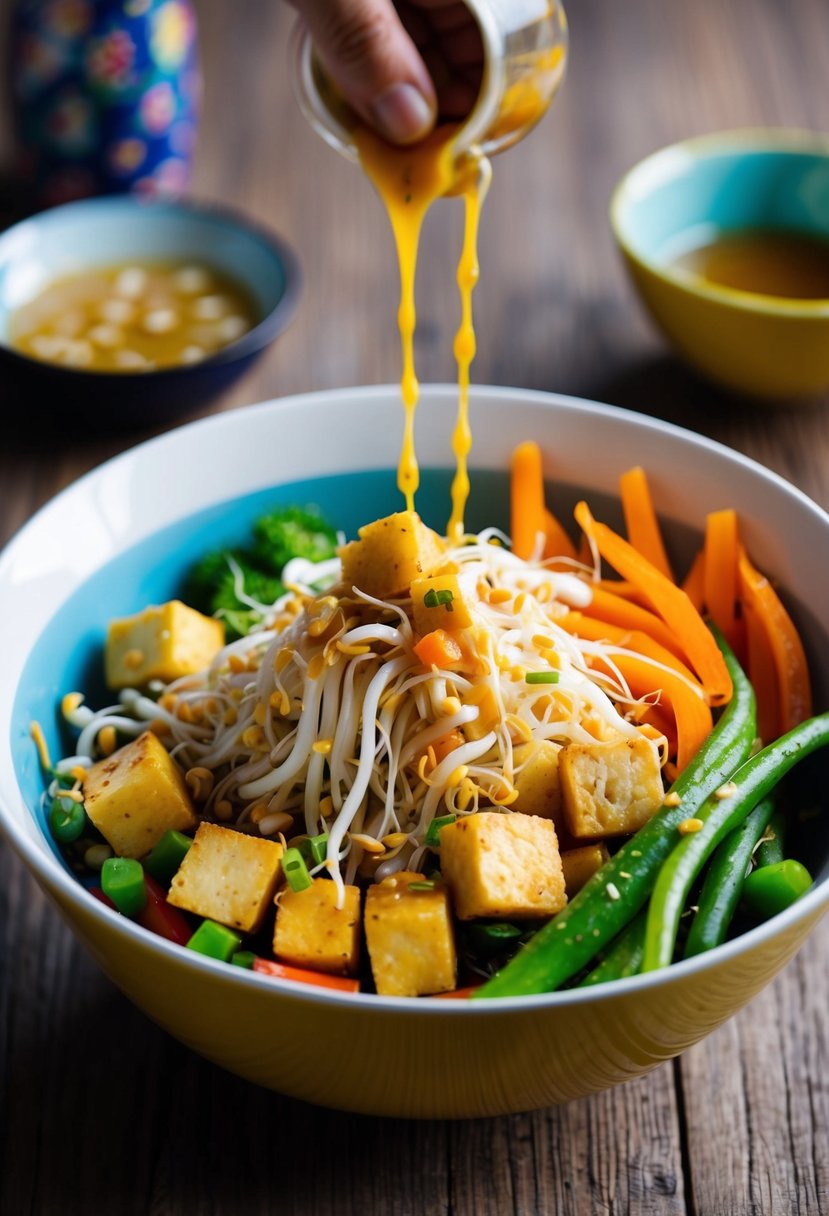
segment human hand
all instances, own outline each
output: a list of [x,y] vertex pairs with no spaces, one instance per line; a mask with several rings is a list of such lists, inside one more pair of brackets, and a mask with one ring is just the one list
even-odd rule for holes
[[319,58],[347,101],[361,117],[391,142],[405,144],[423,138],[438,121],[459,121],[469,114],[477,97],[483,73],[483,44],[478,26],[464,0],[385,0],[289,0],[307,23]]

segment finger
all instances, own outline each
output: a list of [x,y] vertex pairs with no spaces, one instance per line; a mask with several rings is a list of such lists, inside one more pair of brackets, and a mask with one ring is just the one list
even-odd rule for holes
[[407,143],[421,139],[434,125],[437,109],[435,92],[427,70],[412,40],[404,29],[390,0],[291,0],[305,19],[321,61],[347,100],[361,117],[392,142]]

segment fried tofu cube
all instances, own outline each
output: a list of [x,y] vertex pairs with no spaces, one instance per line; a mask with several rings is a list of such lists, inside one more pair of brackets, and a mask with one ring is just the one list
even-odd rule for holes
[[382,599],[408,592],[412,582],[438,563],[445,547],[440,537],[424,525],[415,511],[402,511],[373,522],[359,529],[359,539],[344,546],[338,551],[341,559],[343,581],[369,595]]
[[649,821],[661,804],[664,794],[658,750],[654,742],[642,736],[610,743],[570,744],[562,749],[559,760],[564,820],[573,837],[580,839],[633,833]]
[[175,599],[159,606],[150,606],[134,616],[113,620],[109,625],[105,655],[106,682],[109,688],[139,687],[154,679],[169,682],[182,676],[205,670],[224,645],[224,625],[221,621],[205,616]]
[[420,890],[424,883],[423,875],[412,872],[400,872],[369,888],[366,896],[365,919],[366,942],[377,992],[382,995],[411,996],[427,995],[455,989],[457,960],[448,890],[440,882]]
[[559,754],[562,746],[550,740],[527,743],[515,749],[514,761],[517,772],[514,783],[519,796],[511,805],[512,810],[525,814],[550,819],[558,826],[561,818],[561,792],[559,774]]
[[140,858],[151,850],[168,830],[186,831],[195,827],[197,820],[184,779],[175,762],[155,735],[148,731],[88,769],[82,787],[85,808],[90,819],[119,857]]
[[561,858],[567,896],[570,900],[610,858],[610,853],[603,841],[588,845],[562,851]]
[[454,573],[440,573],[412,579],[411,590],[415,630],[423,636],[437,628],[453,631],[467,628],[473,624],[472,606],[477,598],[474,581]]
[[338,890],[335,883],[326,878],[316,878],[311,886],[299,892],[287,887],[278,894],[273,949],[275,956],[283,962],[312,970],[341,975],[355,975],[359,966],[360,923],[360,892],[357,886],[346,885],[343,909],[337,907]]
[[550,819],[513,812],[478,812],[457,820],[440,830],[441,871],[452,892],[456,914],[462,921],[484,917],[525,918],[549,917],[560,911],[566,903],[565,887],[555,827]]
[[272,902],[277,883],[281,879],[283,846],[279,843],[206,822],[200,825],[190,848],[172,881],[168,899],[174,906],[247,933],[258,931]]

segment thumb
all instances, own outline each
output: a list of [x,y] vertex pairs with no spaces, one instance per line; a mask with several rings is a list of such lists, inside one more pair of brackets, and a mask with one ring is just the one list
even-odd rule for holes
[[436,96],[430,76],[415,46],[399,19],[391,0],[293,0],[308,25],[319,58],[345,98],[361,117],[391,142],[403,144],[416,141],[426,135],[434,125],[436,114]]

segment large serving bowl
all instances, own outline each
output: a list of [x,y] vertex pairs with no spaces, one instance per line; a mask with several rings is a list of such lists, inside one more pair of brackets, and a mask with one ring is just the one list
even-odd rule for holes
[[[38,718],[54,753],[60,752],[57,705],[63,692],[80,687],[99,697],[102,636],[108,619],[174,595],[191,558],[242,536],[257,513],[275,502],[315,502],[346,531],[401,506],[394,482],[401,414],[395,389],[375,388],[297,397],[211,418],[135,448],[71,486],[25,525],[0,560],[0,819],[10,842],[106,973],[147,1015],[198,1052],[252,1081],[311,1101],[358,1111],[405,1116],[488,1116],[564,1101],[635,1077],[692,1045],[747,1003],[791,958],[829,903],[829,865],[824,864],[815,887],[786,913],[712,952],[660,972],[594,989],[518,999],[474,1002],[385,998],[311,990],[215,962],[155,937],[93,900],[64,868],[44,828],[40,803],[43,783],[28,725]],[[556,509],[562,514],[585,491],[598,515],[614,523],[617,476],[636,463],[646,467],[677,565],[690,556],[705,512],[729,505],[738,508],[745,540],[756,562],[778,581],[803,633],[814,671],[816,705],[829,705],[829,637],[816,612],[829,601],[829,517],[798,491],[755,464],[711,442],[657,421],[597,404],[510,389],[478,389],[473,393],[474,467],[470,524],[506,523],[507,471],[513,443],[532,436],[541,442]],[[441,527],[449,516],[449,442],[456,394],[449,388],[426,389],[418,414],[418,450],[425,472],[418,506],[428,522]]]

